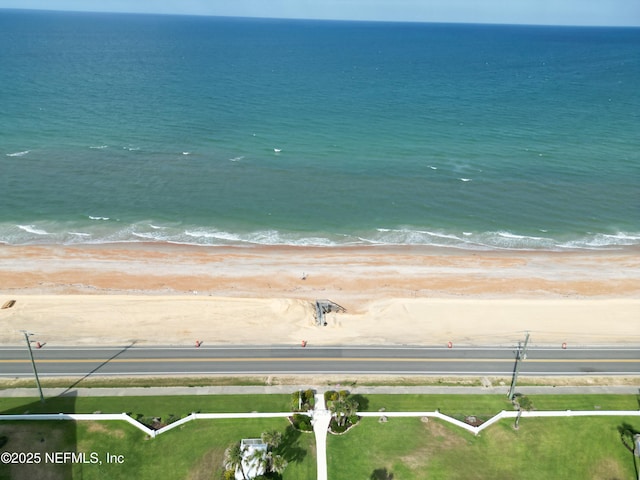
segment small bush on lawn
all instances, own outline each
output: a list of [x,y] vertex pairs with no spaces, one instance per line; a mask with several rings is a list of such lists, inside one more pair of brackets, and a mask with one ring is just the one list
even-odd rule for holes
[[293,427],[301,431],[312,431],[313,429],[311,422],[311,418],[306,415],[294,414],[291,420]]

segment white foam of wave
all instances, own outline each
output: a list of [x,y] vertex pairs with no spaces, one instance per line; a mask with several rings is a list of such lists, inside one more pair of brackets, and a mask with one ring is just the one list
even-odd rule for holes
[[360,236],[360,238],[367,243],[383,245],[387,244],[392,245],[419,245],[442,246],[459,246],[467,242],[456,234],[438,231],[420,230],[408,228],[393,229],[383,228],[379,228],[375,230],[379,233],[371,237]]
[[191,152],[187,151],[183,151],[182,154],[182,155],[186,156],[191,155]]
[[18,228],[28,233],[34,234],[37,235],[49,235],[49,232],[46,231],[42,229],[35,227],[35,225],[17,225]]
[[547,241],[552,241],[552,239],[543,237],[531,236],[515,234],[510,232],[504,231],[495,232],[497,236],[508,239],[520,240],[531,241],[540,241],[538,240]]
[[21,157],[26,155],[31,152],[29,151],[31,150],[25,150],[27,151],[23,151],[11,153],[6,154],[7,157]]
[[93,149],[104,149],[108,148],[108,145],[99,145],[97,146],[91,146],[88,148]]
[[[43,222],[16,224],[0,224],[0,242],[19,245],[45,242],[52,244],[88,244],[154,242],[209,246],[240,245],[307,246],[327,247],[353,245],[414,245],[486,251],[496,250],[555,251],[578,250],[608,250],[625,248],[629,246],[640,246],[640,232],[596,233],[585,235],[579,238],[555,238],[551,236],[529,235],[523,233],[504,230],[487,232],[431,230],[412,227],[381,228],[355,233],[293,232],[268,229],[241,232],[200,226],[186,226],[179,224],[156,225],[148,220],[127,224],[116,222],[93,221],[89,223],[85,222]],[[93,217],[99,221],[108,217]]]
[[187,230],[183,233],[189,237],[207,239],[212,239],[230,242],[243,241],[237,234],[221,231],[213,230]]
[[236,156],[238,157],[230,158],[229,161],[233,162],[237,162],[242,160],[246,157],[244,156]]
[[559,248],[568,249],[598,249],[617,248],[627,246],[631,246],[640,244],[640,233],[619,232],[615,234],[606,234],[602,233],[592,234],[584,238],[565,242],[558,245]]
[[139,225],[131,229],[125,229],[111,237],[111,241],[135,241],[135,239],[183,244],[215,246],[228,245],[310,246],[326,247],[352,245],[415,245],[462,249],[467,250],[536,250],[555,251],[567,249],[606,249],[629,245],[640,245],[640,235],[601,235],[563,243],[549,237],[531,236],[506,231],[492,232],[465,232],[455,233],[405,228],[394,229],[379,228],[369,234],[363,233],[359,235],[345,234],[307,234],[283,232],[276,230],[265,230],[237,233],[210,228],[196,228],[184,230],[173,228],[146,230],[151,227],[147,223],[146,227]]
[[546,236],[528,235],[506,231],[473,232],[465,231],[459,233],[454,233],[405,228],[398,229],[378,228],[375,235],[363,235],[359,237],[363,243],[377,245],[416,245],[465,249],[474,250],[533,250],[556,251],[566,249],[606,249],[640,244],[640,234],[622,234],[612,235],[600,234],[593,236],[565,242]]
[[132,231],[131,234],[135,237],[140,238],[145,240],[156,241],[165,241],[165,240],[162,235],[155,234],[154,232],[140,232]]
[[556,241],[552,238],[519,234],[507,231],[498,231],[496,232],[486,232],[475,234],[471,237],[471,241],[480,245],[484,248],[491,249],[522,250],[556,250]]
[[96,216],[92,216],[90,214],[88,218],[92,220],[95,220],[106,221],[111,219],[108,217]]
[[275,246],[279,245],[292,246],[323,246],[325,247],[338,245],[338,243],[325,236],[307,236],[290,233],[283,233],[276,230],[266,230],[251,233],[244,237],[248,243],[260,245],[270,245]]
[[460,181],[465,182],[469,182],[473,180],[470,178],[459,178]]
[[[242,233],[234,233],[212,229],[199,229],[197,230],[187,230],[183,233],[187,238],[176,236],[172,237],[170,241],[177,243],[192,243],[210,245],[232,245],[236,244],[282,246],[333,246],[350,244],[347,241],[338,242],[324,236],[312,235],[306,236],[293,233],[285,233],[275,230],[264,230]],[[358,243],[354,241],[350,243]]]

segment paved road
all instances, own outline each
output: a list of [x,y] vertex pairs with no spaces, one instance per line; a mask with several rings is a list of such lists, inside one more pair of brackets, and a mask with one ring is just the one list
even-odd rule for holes
[[[515,349],[494,347],[461,348],[393,347],[212,347],[115,347],[105,348],[55,347],[45,346],[33,350],[38,372],[42,376],[82,376],[220,374],[315,374],[319,373],[372,374],[479,375],[512,375],[515,363]],[[529,348],[526,360],[522,363],[520,375],[582,375],[587,374],[610,375],[640,374],[640,348],[597,348],[563,349],[559,348]],[[0,377],[27,377],[33,375],[26,347],[7,347],[0,349]]]

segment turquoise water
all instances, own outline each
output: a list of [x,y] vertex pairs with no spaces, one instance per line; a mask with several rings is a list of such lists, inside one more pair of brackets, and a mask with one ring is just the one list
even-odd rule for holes
[[208,245],[249,244],[330,245],[359,244],[423,244],[475,249],[528,249],[617,248],[640,243],[640,29],[365,23],[6,11],[0,11],[0,241],[9,244],[62,244],[155,241]]

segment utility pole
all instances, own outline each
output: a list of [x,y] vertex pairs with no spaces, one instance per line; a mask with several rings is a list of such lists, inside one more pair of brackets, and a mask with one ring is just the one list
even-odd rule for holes
[[513,375],[512,382],[508,396],[509,400],[512,401],[515,395],[515,389],[520,367],[522,361],[526,359],[526,352],[528,343],[530,336],[528,331],[525,338],[524,347],[521,347],[520,341],[518,346],[518,350],[516,354],[516,363]]
[[45,400],[43,394],[36,367],[35,361],[34,359],[30,341],[29,336],[33,335],[25,330],[20,330],[24,335],[28,348],[29,353],[35,377],[37,386],[39,391],[40,399],[41,403],[44,403]]

